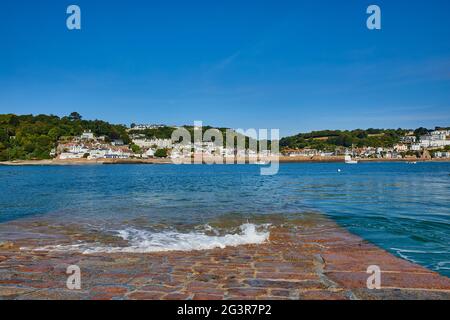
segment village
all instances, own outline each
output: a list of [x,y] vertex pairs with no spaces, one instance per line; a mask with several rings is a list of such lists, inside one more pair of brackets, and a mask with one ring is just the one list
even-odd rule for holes
[[201,154],[205,156],[217,156],[225,158],[253,157],[266,158],[274,156],[280,156],[290,158],[320,159],[348,155],[358,159],[388,159],[392,160],[409,159],[441,159],[450,158],[450,130],[435,130],[417,138],[412,131],[401,137],[400,141],[391,147],[336,147],[334,151],[326,151],[308,148],[300,149],[292,149],[286,148],[278,152],[267,150],[258,151],[249,149],[228,148],[210,141],[184,144],[174,143],[169,139],[148,138],[145,134],[135,133],[140,130],[153,129],[165,127],[164,125],[135,125],[130,134],[131,144],[125,144],[123,140],[117,139],[109,141],[105,136],[96,136],[90,131],[85,131],[79,136],[70,138],[59,142],[56,148],[52,150],[51,156],[61,160],[84,159],[90,160],[109,159],[142,159],[161,158],[176,159],[194,156],[196,154]]
[[283,149],[282,154],[289,157],[326,157],[350,155],[353,157],[361,159],[412,159],[410,158],[431,159],[435,158],[437,159],[450,158],[450,130],[435,130],[418,138],[415,136],[413,131],[408,132],[405,136],[401,137],[400,141],[391,147],[354,147],[350,148],[338,147],[332,152],[330,152],[307,148],[298,150],[294,149]]
[[112,159],[138,159],[167,158],[171,159],[188,158],[197,154],[201,154],[205,156],[229,158],[242,157],[267,157],[278,154],[273,154],[268,150],[264,150],[259,152],[247,149],[229,148],[217,145],[211,141],[205,141],[186,143],[173,143],[171,139],[147,138],[145,134],[135,133],[137,131],[149,129],[156,129],[166,127],[163,125],[137,125],[128,130],[130,132],[131,143],[127,145],[122,140],[118,139],[107,142],[106,136],[96,136],[90,131],[85,131],[80,136],[69,138],[59,142],[57,148],[52,150],[51,156],[61,160],[85,159],[89,160]]

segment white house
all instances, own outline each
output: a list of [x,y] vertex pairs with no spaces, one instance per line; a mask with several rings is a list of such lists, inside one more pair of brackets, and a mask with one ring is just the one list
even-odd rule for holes
[[63,153],[61,153],[59,157],[60,160],[77,159],[82,159],[84,154],[73,153],[65,152]]
[[153,149],[149,149],[142,155],[145,157],[154,157],[155,151]]
[[110,159],[126,159],[131,157],[131,153],[130,152],[126,152],[122,150],[117,150],[109,149],[105,155],[105,158]]
[[155,139],[157,138],[152,139],[148,139],[139,137],[140,138],[134,139],[132,141],[133,143],[142,148],[147,148],[155,146],[162,149],[165,148],[171,148],[172,146],[172,140],[170,139]]
[[81,140],[92,140],[94,139],[94,135],[89,129],[88,131],[84,131],[80,137]]
[[444,136],[444,140],[446,136],[450,136],[450,130],[436,130],[431,132],[431,135],[436,136],[441,136],[441,140],[442,138],[442,136]]
[[450,134],[449,130],[435,130],[429,134],[421,136],[420,139],[420,144],[423,148],[434,147],[443,147],[449,145],[450,145],[450,139],[446,139]]
[[435,152],[434,155],[437,158],[450,158],[450,152],[445,152],[437,151],[439,152]]
[[416,136],[410,135],[402,137],[401,137],[400,141],[404,143],[415,143],[416,141]]
[[62,152],[59,157],[61,160],[72,159],[79,159],[85,157],[83,156],[91,151],[83,145],[71,145],[67,152]]
[[166,125],[160,124],[138,124],[131,128],[131,130],[138,130],[155,129],[162,128],[166,127]]
[[107,149],[93,149],[95,150],[90,150],[89,153],[88,159],[96,159],[105,158],[106,155],[108,151]]
[[398,152],[404,152],[408,151],[408,146],[404,144],[398,144],[394,145],[394,150]]

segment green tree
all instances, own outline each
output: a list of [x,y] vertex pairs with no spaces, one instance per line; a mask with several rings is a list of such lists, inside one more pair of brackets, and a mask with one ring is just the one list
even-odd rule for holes
[[82,120],[82,116],[77,112],[73,112],[68,116],[70,117],[68,117],[70,121],[77,121]]
[[418,137],[422,135],[425,135],[429,133],[429,130],[423,127],[421,127],[414,130],[414,134],[417,138]]
[[139,154],[143,151],[141,149],[138,145],[134,144],[131,144],[130,147],[133,152],[133,153],[138,154]]
[[167,149],[159,149],[155,152],[154,156],[159,158],[163,158],[167,157],[168,153],[167,155]]

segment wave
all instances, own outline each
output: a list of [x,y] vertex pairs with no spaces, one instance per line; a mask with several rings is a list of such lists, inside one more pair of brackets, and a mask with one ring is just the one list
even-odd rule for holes
[[[424,265],[424,261],[423,261],[422,257],[432,254],[436,256],[437,255],[448,255],[450,251],[430,250],[406,249],[397,248],[391,247],[390,249],[394,251],[397,255],[404,259],[412,262],[418,264]],[[436,263],[424,266],[436,271],[445,270],[450,270],[450,267],[446,265],[450,263],[449,261],[441,261]]]
[[407,249],[403,249],[391,247],[391,249],[396,251],[398,253],[408,253],[427,254],[447,254],[450,252],[448,251],[444,251],[426,250],[419,250]]
[[[55,245],[36,248],[31,250],[38,251],[76,251],[84,254],[105,253],[145,253],[171,251],[185,251],[204,250],[249,244],[260,244],[266,242],[269,238],[268,225],[259,226],[249,223],[239,226],[239,232],[231,234],[226,234],[222,236],[213,236],[200,232],[181,233],[176,231],[172,231],[154,232],[132,228],[117,231],[117,235],[124,240],[128,242],[129,246],[119,247],[108,246],[96,244],[81,243],[70,245]],[[263,231],[258,231],[259,227],[262,227]],[[25,250],[28,248],[21,248]]]

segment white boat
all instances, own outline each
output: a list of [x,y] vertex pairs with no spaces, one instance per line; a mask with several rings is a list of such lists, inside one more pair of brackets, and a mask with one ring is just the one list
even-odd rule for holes
[[358,161],[357,160],[353,160],[350,155],[345,155],[345,158],[344,159],[346,164],[358,164]]
[[260,165],[265,165],[269,163],[267,161],[259,160],[260,161],[256,161],[255,164]]

